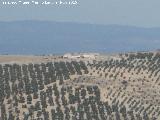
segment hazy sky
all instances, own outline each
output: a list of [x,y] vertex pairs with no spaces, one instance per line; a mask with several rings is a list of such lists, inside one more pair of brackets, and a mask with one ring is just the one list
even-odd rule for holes
[[[160,0],[77,0],[79,4],[75,6],[68,6],[70,5],[62,6],[56,6],[52,5],[48,6],[39,6],[25,5],[27,6],[22,5],[18,6],[19,5],[2,5],[2,1],[8,1],[6,0],[1,0],[0,11],[0,21],[24,20],[42,20],[57,21],[61,21],[82,22],[88,23],[103,24],[114,24],[127,25],[131,25],[149,27],[160,27]],[[55,2],[57,0],[47,0],[49,1],[53,1]],[[17,0],[11,0],[14,1],[19,1]],[[28,1],[26,0],[21,0],[24,1]],[[32,0],[27,0],[30,1]]]

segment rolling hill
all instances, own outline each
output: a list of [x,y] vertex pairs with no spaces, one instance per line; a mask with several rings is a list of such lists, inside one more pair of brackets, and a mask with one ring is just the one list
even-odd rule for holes
[[160,38],[160,28],[143,28],[131,26],[109,25],[104,25],[84,24],[80,23],[62,22],[38,21],[16,21],[12,22],[0,22],[0,53],[3,54],[45,54],[56,53],[60,54],[68,52],[101,52],[99,53],[108,52],[113,52],[136,51],[144,51],[151,50],[159,48]]

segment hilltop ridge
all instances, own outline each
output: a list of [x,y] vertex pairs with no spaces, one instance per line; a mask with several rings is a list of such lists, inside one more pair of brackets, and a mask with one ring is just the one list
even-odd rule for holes
[[160,28],[146,28],[130,26],[114,25],[105,25],[87,24],[67,22],[40,21],[15,21],[11,22],[0,22],[0,28],[1,26],[0,34],[1,38],[0,39],[1,43],[0,54],[21,54],[23,55],[34,54],[38,55],[43,54],[49,54],[53,52],[59,54],[63,54],[67,52],[92,52],[105,53],[106,51],[110,53],[118,52],[140,51],[144,51],[142,50],[148,51],[159,48],[160,32]]

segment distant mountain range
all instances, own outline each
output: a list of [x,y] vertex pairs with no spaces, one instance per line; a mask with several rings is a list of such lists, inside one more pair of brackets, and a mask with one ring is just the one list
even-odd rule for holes
[[160,28],[144,28],[131,26],[109,25],[105,25],[83,24],[78,23],[60,22],[38,21],[16,21],[12,22],[0,22],[0,54],[53,54],[59,54],[69,52],[98,52],[102,53],[104,52],[108,53],[113,52],[136,51],[144,51],[158,49],[160,48]]

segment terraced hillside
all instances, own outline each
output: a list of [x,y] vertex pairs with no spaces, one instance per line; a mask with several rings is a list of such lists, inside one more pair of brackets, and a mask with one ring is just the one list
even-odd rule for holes
[[48,56],[47,61],[30,61],[27,63],[25,57],[25,62],[14,61],[6,63],[1,61],[0,68],[0,118],[3,120],[160,120],[160,52],[140,52],[138,53],[128,53],[116,55],[100,55],[95,59],[78,58],[72,59],[59,57],[52,59]]

